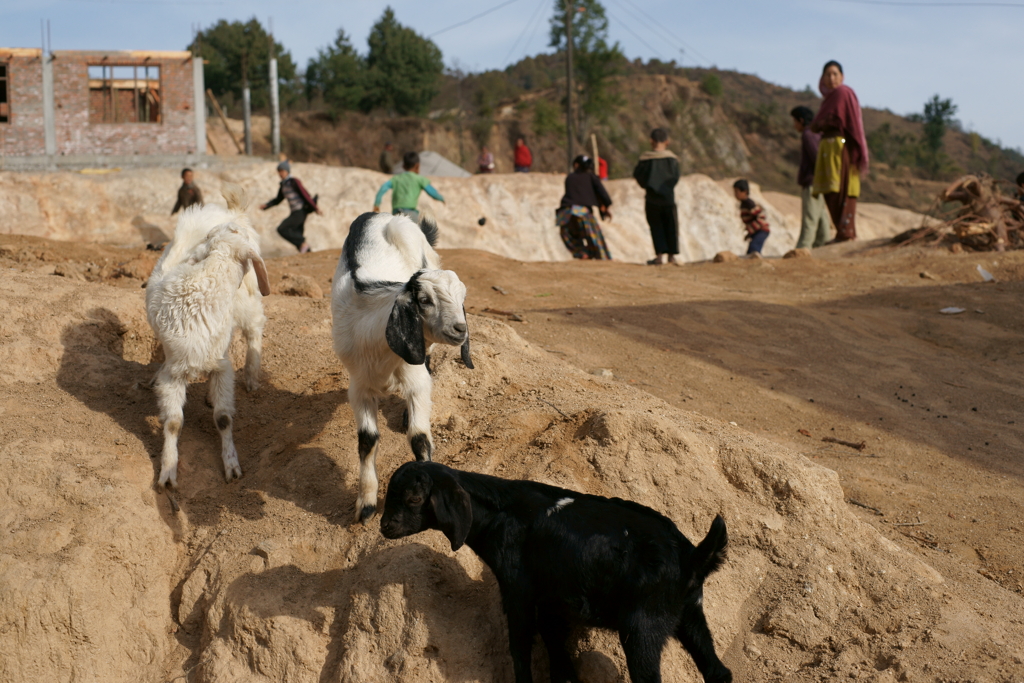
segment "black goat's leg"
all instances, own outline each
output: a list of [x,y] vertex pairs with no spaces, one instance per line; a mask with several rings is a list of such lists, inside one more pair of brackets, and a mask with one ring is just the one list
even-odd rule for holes
[[[523,604],[523,600],[511,605],[511,609],[507,609],[507,615],[510,653],[512,657],[515,683],[533,683],[532,668],[532,647],[536,630],[536,625],[532,614],[533,606]],[[510,601],[505,601],[507,608]]]
[[715,652],[713,639],[706,621],[701,602],[695,602],[684,608],[682,620],[676,630],[676,637],[691,656],[702,675],[706,683],[731,683],[732,675],[729,669],[725,667]]
[[580,683],[566,647],[566,642],[571,630],[567,622],[561,617],[549,612],[541,611],[538,615],[537,625],[548,652],[551,683]]
[[661,635],[657,625],[648,622],[634,625],[619,632],[620,639],[626,658],[628,669],[632,683],[661,683],[661,655],[668,635]]

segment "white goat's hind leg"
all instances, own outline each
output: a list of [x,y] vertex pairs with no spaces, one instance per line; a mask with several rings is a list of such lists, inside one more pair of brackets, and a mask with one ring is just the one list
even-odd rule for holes
[[360,464],[359,494],[357,499],[355,511],[355,521],[366,523],[376,512],[378,489],[378,482],[375,465],[379,442],[379,435],[377,419],[378,399],[351,385],[349,389],[350,403],[353,409],[358,432],[358,449]]
[[219,367],[210,374],[210,395],[213,401],[213,415],[215,424],[221,436],[222,448],[222,456],[226,481],[230,482],[236,478],[241,478],[242,473],[233,439],[234,391],[234,372],[229,358],[223,358],[219,363]]
[[177,444],[183,421],[183,406],[185,402],[187,384],[184,377],[174,377],[165,365],[158,373],[155,382],[155,386],[164,434],[164,440],[161,461],[161,470],[157,485],[177,489],[177,482],[178,449]]
[[400,377],[403,393],[406,398],[408,413],[407,435],[411,449],[416,459],[420,461],[432,461],[433,447],[430,424],[432,404],[431,398],[432,380],[424,365],[406,366]]
[[247,349],[244,373],[245,386],[248,392],[255,392],[259,387],[262,347],[263,326],[267,320],[260,310],[256,310],[252,318],[243,326],[242,331],[247,343]]

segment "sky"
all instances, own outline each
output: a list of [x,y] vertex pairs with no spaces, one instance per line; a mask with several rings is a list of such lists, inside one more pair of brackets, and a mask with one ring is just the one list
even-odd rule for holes
[[[767,81],[795,88],[816,87],[823,63],[834,58],[843,64],[847,84],[856,91],[862,105],[888,109],[901,114],[919,112],[934,93],[954,101],[963,126],[1005,146],[1024,149],[1024,45],[1020,31],[1024,21],[1024,0],[985,2],[970,0],[765,0],[714,3],[685,0],[602,0],[609,14],[611,39],[619,42],[628,57],[674,59],[686,66],[711,66],[756,74]],[[555,0],[392,0],[388,2],[291,0],[161,0],[0,0],[0,47],[32,47],[41,45],[40,20],[49,20],[52,49],[185,49],[196,25],[207,27],[219,19],[246,20],[255,16],[265,25],[272,19],[275,36],[289,51],[301,68],[343,28],[360,52],[365,52],[368,30],[390,3],[399,22],[433,39],[443,52],[446,65],[468,71],[502,68],[525,56],[548,50],[548,23]],[[499,9],[463,25],[449,28],[495,7]]]

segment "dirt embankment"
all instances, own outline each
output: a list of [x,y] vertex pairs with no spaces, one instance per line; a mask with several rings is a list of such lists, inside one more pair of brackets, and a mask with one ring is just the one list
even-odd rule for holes
[[[175,218],[169,216],[180,180],[176,169],[152,168],[99,174],[63,173],[0,173],[0,234],[24,234],[60,240],[126,245],[145,245],[173,234]],[[538,174],[500,174],[467,178],[438,178],[433,181],[447,201],[443,205],[423,196],[420,205],[432,208],[442,229],[440,247],[481,249],[523,261],[562,261],[571,259],[554,224],[554,213],[564,191],[564,175]],[[737,204],[728,181],[716,182],[703,175],[683,176],[675,192],[679,209],[681,257],[687,261],[707,260],[723,249],[742,254],[746,250]],[[324,216],[309,215],[305,233],[315,249],[340,249],[353,219],[372,208],[375,193],[388,176],[371,171],[313,164],[295,164],[294,173],[318,197]],[[276,196],[279,180],[271,162],[213,164],[209,169],[196,169],[196,181],[208,202],[221,202],[220,189],[225,180],[242,185],[250,195],[253,223],[262,237],[264,254],[270,256],[293,253],[294,248],[276,234],[276,227],[288,214],[284,204],[262,213],[254,207]],[[606,184],[613,200],[613,221],[604,223],[604,233],[614,259],[641,263],[654,255],[645,215],[643,193],[633,180],[616,180]],[[781,194],[762,195],[755,185],[752,195],[765,206],[772,229],[764,254],[781,255],[794,247],[799,233],[799,199]],[[920,215],[879,205],[861,204],[857,230],[863,239],[890,236],[922,224]],[[389,210],[389,195],[381,208]]]
[[[179,515],[152,488],[161,441],[153,395],[142,387],[158,366],[136,279],[129,275],[90,283],[45,273],[51,263],[10,257],[29,245],[69,259],[68,245],[5,237],[10,246],[0,253],[0,497],[0,680],[212,681],[511,681],[505,631],[495,580],[467,547],[453,554],[439,532],[388,542],[372,527],[350,527],[356,480],[355,431],[345,392],[348,378],[331,353],[327,299],[269,296],[263,387],[252,396],[239,389],[236,437],[245,478],[229,486],[222,482],[217,439],[202,383],[191,386],[181,443]],[[787,367],[790,344],[782,335],[805,309],[799,289],[857,285],[870,272],[898,284],[903,271],[884,259],[825,271],[807,260],[654,269],[612,264],[516,264],[477,252],[452,252],[442,255],[470,281],[470,304],[477,312],[508,299],[528,320],[511,326],[487,316],[470,315],[477,371],[466,370],[449,347],[435,353],[434,432],[439,462],[475,471],[535,479],[593,493],[631,498],[668,514],[691,539],[702,536],[715,513],[724,513],[730,528],[730,561],[706,585],[706,608],[718,648],[739,680],[1010,681],[1024,677],[1024,602],[1018,594],[960,565],[956,557],[871,527],[864,510],[845,502],[844,477],[818,463],[842,460],[788,446],[745,411],[756,405],[779,414],[808,401],[795,380],[804,366]],[[572,641],[586,683],[625,681],[624,662],[614,636],[586,631]],[[384,403],[380,471],[384,481],[409,455],[397,400]],[[337,252],[269,261],[273,281],[288,273],[306,274],[325,288]],[[711,336],[671,335],[665,327],[685,311],[656,313],[664,298],[683,298]],[[684,371],[704,376],[677,382],[701,412],[635,388],[642,381],[655,387]],[[856,389],[848,373],[816,373],[824,409]],[[697,682],[697,673],[683,650],[673,642],[663,657],[666,679]],[[609,380],[580,369],[597,352],[625,358]],[[77,261],[131,262],[139,253],[97,246]],[[844,357],[868,357],[873,337],[850,330]],[[754,389],[758,367],[779,377],[777,395]],[[865,298],[866,316],[881,322],[900,310]],[[900,494],[928,498],[919,470]],[[757,313],[767,306],[789,311],[773,317]],[[788,284],[801,267],[812,280]],[[546,659],[539,653],[534,668],[542,675]],[[739,362],[744,348],[758,361]]]

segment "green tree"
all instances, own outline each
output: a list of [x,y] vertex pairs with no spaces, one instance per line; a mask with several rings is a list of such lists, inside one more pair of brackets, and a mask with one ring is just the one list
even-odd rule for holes
[[958,108],[950,99],[942,99],[936,94],[933,98],[925,103],[922,119],[923,125],[923,138],[926,167],[933,177],[938,178],[948,163],[948,158],[943,151],[943,142],[946,131],[955,121],[954,117]]
[[[207,63],[204,69],[204,82],[218,98],[228,95],[231,101],[241,100],[244,64],[248,77],[253,108],[262,109],[269,106],[269,77],[270,37],[255,17],[246,22],[221,20],[200,32],[188,49],[194,53],[198,52]],[[289,52],[279,43],[275,42],[274,46],[278,62],[278,73],[282,105],[286,106],[298,99],[302,91],[301,83],[297,76],[295,64]]]
[[343,29],[339,29],[334,44],[318,51],[317,57],[309,59],[306,72],[306,95],[309,100],[320,95],[333,114],[340,111],[358,109],[366,97],[366,62],[356,51]]
[[382,109],[401,115],[424,115],[432,99],[439,93],[443,66],[442,54],[436,44],[397,22],[393,9],[387,7],[381,17],[372,28],[368,39],[369,51],[366,60],[366,91],[360,105],[363,110]]
[[[604,6],[597,0],[573,0],[572,22],[574,74],[579,90],[578,124],[576,128],[580,141],[585,140],[595,119],[603,119],[617,105],[621,103],[619,98],[609,91],[608,85],[610,77],[619,74],[627,61],[618,43],[608,44],[608,21]],[[566,49],[566,1],[554,0],[554,13],[550,21],[550,46],[562,51]]]

